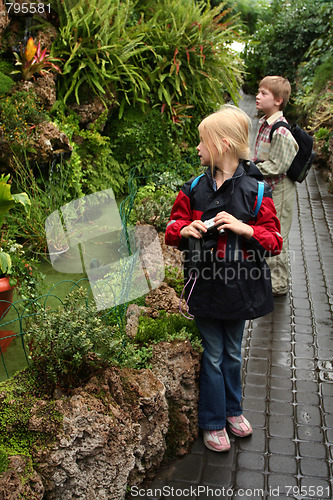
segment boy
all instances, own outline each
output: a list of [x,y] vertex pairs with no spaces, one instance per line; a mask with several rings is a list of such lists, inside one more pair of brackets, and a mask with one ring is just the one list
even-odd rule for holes
[[286,173],[298,151],[298,146],[290,131],[284,127],[280,127],[274,133],[270,144],[269,139],[270,131],[274,122],[281,121],[287,122],[283,115],[283,111],[290,97],[291,87],[288,80],[279,76],[267,76],[261,80],[256,98],[256,108],[265,114],[259,121],[259,131],[256,140],[253,160],[263,175],[265,180],[271,187],[273,191],[273,199],[281,226],[281,232],[283,239],[283,248],[281,254],[275,257],[268,258],[267,262],[271,270],[273,295],[277,296],[286,295],[288,290],[288,279],[289,273],[288,258],[289,234],[291,226],[295,193],[295,186],[293,181],[288,177]]

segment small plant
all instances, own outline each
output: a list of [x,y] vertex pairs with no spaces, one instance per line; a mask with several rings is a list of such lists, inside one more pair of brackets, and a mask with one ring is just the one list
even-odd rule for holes
[[329,129],[321,127],[315,134],[315,138],[318,140],[322,140],[326,141],[329,137],[331,133],[331,132]]
[[38,269],[39,265],[39,261],[35,258],[27,254],[22,245],[10,239],[2,242],[0,250],[0,269],[3,262],[3,256],[4,254],[10,257],[11,266],[3,275],[9,277],[9,284],[16,287],[16,291],[21,299],[27,299],[31,301],[35,300],[40,295],[40,291],[43,287],[42,283],[44,276]]
[[27,91],[18,91],[0,99],[0,129],[2,129],[2,139],[7,142],[13,152],[21,155],[23,151],[33,149],[34,142],[36,139],[36,125],[42,122],[46,118],[46,114],[40,105],[37,97],[31,89]]
[[[56,401],[48,398],[45,388],[37,373],[30,369],[26,369],[17,373],[9,380],[0,384],[0,412],[1,416],[0,423],[0,475],[9,465],[8,457],[16,455],[23,455],[26,462],[26,471],[29,476],[29,470],[32,470],[34,453],[42,447],[44,450],[54,442],[62,424],[62,416],[57,408]],[[39,420],[38,430],[30,428],[29,422],[33,416]]]
[[177,195],[172,191],[165,187],[158,188],[153,184],[149,183],[146,186],[139,188],[135,201],[134,209],[130,219],[133,224],[139,221],[144,224],[148,224],[152,225],[160,232],[164,232],[169,218],[172,207]]
[[184,287],[184,283],[183,274],[182,270],[176,267],[168,266],[168,264],[165,268],[165,282],[176,291],[177,295],[180,296]]
[[22,78],[26,81],[31,80],[36,73],[40,74],[42,76],[49,72],[52,69],[61,73],[61,69],[54,63],[61,61],[61,59],[52,57],[47,51],[47,49],[42,50],[40,40],[37,46],[35,45],[32,37],[30,37],[28,41],[25,50],[21,45],[20,54],[14,53],[16,60],[15,65],[22,66],[21,71],[15,71],[11,73],[22,73]]
[[179,314],[168,314],[163,309],[157,319],[146,316],[141,316],[139,320],[138,330],[136,335],[135,340],[145,345],[165,341],[171,342],[189,340],[194,348],[199,351],[202,351],[200,334],[195,324]]
[[58,383],[61,387],[72,387],[89,378],[93,372],[103,365],[103,363],[116,358],[120,348],[120,340],[115,337],[115,329],[108,326],[99,316],[94,306],[86,305],[87,290],[79,288],[68,295],[63,304],[53,311],[46,309],[36,316],[34,323],[29,326],[26,336],[26,340],[30,353],[30,357],[34,366],[44,380],[54,388]]
[[[30,204],[31,204],[27,193],[11,194],[11,186],[8,182],[11,174],[6,175],[2,174],[0,178],[0,229],[4,223],[5,215],[16,205],[22,206],[27,211]],[[11,255],[11,253],[15,253],[16,248],[12,247],[12,242],[7,243],[8,249],[1,248],[5,244],[3,232],[0,241],[1,246],[0,252],[0,277],[3,277],[13,272],[13,265]],[[10,283],[13,285],[16,283]]]

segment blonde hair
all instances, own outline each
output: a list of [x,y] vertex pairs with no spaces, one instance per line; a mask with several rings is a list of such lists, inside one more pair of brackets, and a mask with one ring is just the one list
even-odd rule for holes
[[266,76],[261,80],[259,84],[259,88],[264,88],[270,91],[273,95],[276,100],[282,98],[283,100],[279,107],[280,110],[283,110],[289,100],[291,92],[291,86],[289,80],[284,78],[280,76]]
[[203,119],[198,128],[201,137],[204,141],[210,155],[210,164],[213,172],[214,167],[213,154],[211,147],[213,144],[217,149],[219,154],[222,158],[225,147],[223,139],[227,140],[229,144],[228,149],[239,159],[247,160],[250,159],[249,138],[249,129],[251,126],[251,121],[249,117],[245,112],[233,105],[224,105],[220,110],[210,115]]

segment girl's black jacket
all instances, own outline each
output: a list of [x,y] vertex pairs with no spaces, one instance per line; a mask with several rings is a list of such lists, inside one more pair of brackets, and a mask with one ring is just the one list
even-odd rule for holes
[[[264,194],[258,215],[254,214],[258,192],[258,180],[263,180],[263,176],[253,162],[242,161],[231,179],[226,180],[218,190],[214,190],[214,182],[210,167],[191,190],[193,178],[186,182],[179,193],[173,206],[165,237],[166,243],[184,251],[184,271],[186,286],[187,298],[194,283],[189,299],[189,311],[195,316],[206,316],[225,319],[250,319],[265,315],[273,310],[273,301],[270,272],[264,257],[278,255],[281,251],[283,241],[280,232],[280,225],[272,198],[271,188],[265,183]],[[186,239],[181,237],[180,232],[183,227],[198,219],[205,221],[214,217],[221,211],[225,211],[253,227],[254,235],[249,239],[239,236],[227,229],[223,235],[213,231],[199,240],[192,238]]]

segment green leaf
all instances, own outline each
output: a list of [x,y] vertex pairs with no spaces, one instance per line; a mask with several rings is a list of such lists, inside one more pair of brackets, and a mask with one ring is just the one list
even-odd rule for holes
[[11,269],[12,265],[11,258],[9,254],[5,252],[0,251],[0,269],[3,274],[5,274]]

